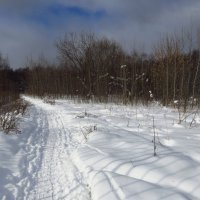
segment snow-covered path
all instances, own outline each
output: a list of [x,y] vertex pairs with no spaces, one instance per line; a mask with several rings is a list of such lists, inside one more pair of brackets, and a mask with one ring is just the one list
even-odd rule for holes
[[[66,120],[66,114],[63,118],[62,112],[62,108],[58,110],[56,107],[46,104],[39,100],[28,98],[27,99],[32,105],[28,116],[25,122],[22,123],[23,135],[14,136],[17,144],[13,143],[12,146],[17,146],[15,151],[17,152],[19,160],[14,163],[19,166],[13,166],[14,173],[9,173],[13,180],[10,180],[8,190],[0,186],[0,199],[34,200],[48,199],[59,200],[63,199],[72,200],[85,200],[90,199],[89,191],[87,186],[84,182],[82,175],[74,164],[70,156],[77,147],[79,143],[73,142],[70,136],[70,130],[65,127],[69,127],[70,119],[70,114],[67,119],[69,122],[64,124],[63,120]],[[15,165],[11,160],[10,163],[5,163],[5,169],[11,163]],[[15,153],[12,157],[16,157]],[[8,176],[4,178],[6,180]],[[22,136],[22,138],[18,137]]]
[[[38,138],[38,144],[40,149],[41,163],[39,166],[36,166],[35,170],[32,170],[33,176],[33,180],[34,184],[27,197],[27,199],[56,199],[84,199],[84,200],[89,198],[89,193],[86,186],[82,181],[81,174],[73,163],[70,157],[71,152],[76,149],[76,145],[72,141],[69,130],[65,128],[67,124],[64,125],[63,121],[62,110],[58,111],[52,106],[45,105],[45,107],[42,102],[41,107],[36,106],[38,118],[38,129],[40,129],[40,124],[44,124],[43,125],[40,138]],[[38,132],[37,128],[35,134],[37,134]]]

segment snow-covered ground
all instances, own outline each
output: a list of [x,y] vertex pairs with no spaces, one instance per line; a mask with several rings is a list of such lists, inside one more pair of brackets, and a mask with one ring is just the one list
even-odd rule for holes
[[[82,104],[64,100],[57,100],[55,105],[44,104],[42,100],[25,97],[31,104],[25,117],[21,119],[20,129],[22,134],[16,135],[5,135],[0,132],[0,199],[7,200],[60,199],[73,200],[86,200],[91,199],[95,200],[148,199],[172,199],[176,200],[183,199],[200,199],[200,116],[196,114],[195,123],[190,128],[191,116],[181,124],[177,124],[179,116],[175,110],[154,105],[149,107],[137,106],[126,106],[110,104]],[[157,156],[153,156],[153,134],[154,130],[156,134],[156,152]],[[153,117],[155,127],[153,129]]]

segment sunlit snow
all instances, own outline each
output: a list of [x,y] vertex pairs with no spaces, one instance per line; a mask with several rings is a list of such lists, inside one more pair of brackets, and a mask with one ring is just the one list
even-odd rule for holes
[[[200,199],[200,119],[197,114],[195,122],[190,128],[191,114],[182,124],[178,124],[178,114],[176,110],[155,105],[145,106],[127,106],[111,104],[79,103],[68,100],[57,100],[55,105],[46,104],[41,100],[28,97],[23,97],[32,104],[28,109],[26,116],[21,119],[21,135],[6,135],[0,132],[0,199],[7,200],[22,199],[26,200],[41,199],[47,199],[86,200],[91,199],[96,200],[147,199],[171,199],[175,200],[184,199]],[[156,156],[153,155],[153,131],[156,132]],[[153,128],[153,117],[155,121],[155,128]]]

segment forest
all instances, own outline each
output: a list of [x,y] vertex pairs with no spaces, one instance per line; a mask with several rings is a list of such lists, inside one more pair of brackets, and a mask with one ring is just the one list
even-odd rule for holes
[[198,43],[198,36],[194,39],[192,34],[184,33],[167,35],[154,46],[150,54],[134,50],[129,53],[123,49],[119,42],[103,37],[98,37],[94,34],[90,33],[67,33],[64,38],[60,39],[56,44],[58,55],[58,64],[51,64],[48,60],[41,56],[38,60],[30,60],[24,67],[14,70],[9,65],[9,60],[0,55],[0,106],[19,98],[19,94],[26,94],[43,97],[50,96],[54,98],[61,97],[74,98],[81,99],[86,101],[91,100],[99,102],[115,102],[127,104],[131,104],[139,102],[146,105],[150,102],[155,101],[160,103],[165,106],[177,106],[185,109],[189,106],[200,106],[200,51]]

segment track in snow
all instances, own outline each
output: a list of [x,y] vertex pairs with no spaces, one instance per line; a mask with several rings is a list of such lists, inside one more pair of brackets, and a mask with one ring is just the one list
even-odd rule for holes
[[[37,127],[31,134],[32,134],[28,145],[30,154],[33,158],[27,162],[29,162],[28,172],[29,174],[29,180],[26,180],[25,193],[23,196],[24,199],[34,200],[47,199],[51,199],[55,200],[60,199],[66,199],[68,200],[77,199],[75,200],[82,199],[86,200],[90,198],[89,191],[82,175],[74,164],[70,157],[71,153],[75,150],[77,145],[73,142],[70,136],[70,131],[64,127],[68,125],[63,124],[63,118],[67,118],[60,112],[62,111],[57,110],[52,106],[41,104],[42,106],[35,104],[34,106],[36,110],[35,115]],[[31,144],[34,142],[36,144]]]

